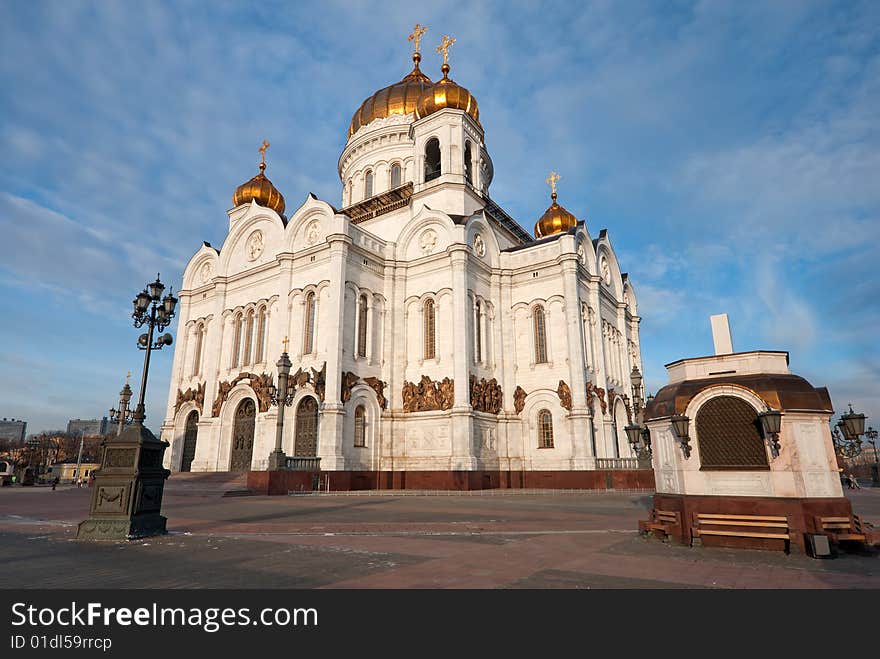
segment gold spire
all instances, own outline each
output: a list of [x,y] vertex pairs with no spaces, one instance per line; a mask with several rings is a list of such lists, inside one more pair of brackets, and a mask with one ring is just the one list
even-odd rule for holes
[[557,183],[561,178],[559,174],[551,170],[550,176],[544,181],[551,186],[551,195],[552,203],[537,222],[535,226],[535,234],[538,239],[555,234],[566,232],[573,228],[577,225],[577,218],[563,207],[557,203]]
[[420,53],[420,46],[419,46],[422,35],[427,31],[427,27],[417,23],[414,27],[412,33],[408,36],[408,40],[414,42],[414,53]]
[[282,342],[283,344],[283,352],[287,354],[289,340],[286,334]]
[[556,183],[561,178],[555,171],[551,171],[550,176],[544,181],[551,186],[552,195],[550,195],[554,201],[557,197]]
[[260,169],[261,171],[265,170],[266,166],[265,156],[267,149],[271,146],[269,142],[264,139],[260,148],[258,149],[261,154],[261,160]]
[[259,166],[259,173],[253,178],[239,186],[235,191],[233,197],[233,207],[253,201],[262,206],[275,210],[279,215],[283,215],[285,208],[285,202],[283,196],[274,186],[264,173],[266,167],[265,154],[271,143],[264,139],[259,149],[261,156],[261,162]]

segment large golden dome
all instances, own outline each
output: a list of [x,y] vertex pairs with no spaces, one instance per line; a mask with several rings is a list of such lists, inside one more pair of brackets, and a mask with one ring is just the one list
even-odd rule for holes
[[425,91],[419,100],[415,110],[417,120],[421,119],[444,108],[450,108],[464,111],[468,114],[479,124],[479,112],[476,99],[468,90],[448,78],[450,68],[448,64],[444,63],[441,68],[444,77]]
[[399,82],[379,90],[365,100],[352,117],[348,131],[349,138],[360,128],[379,118],[383,118],[397,114],[404,115],[414,112],[417,102],[424,91],[432,86],[432,81],[418,68],[422,56],[417,51],[413,55],[414,69]]
[[253,178],[237,187],[233,196],[233,208],[255,200],[258,205],[275,210],[279,215],[283,215],[285,208],[285,201],[283,196],[265,175],[264,171],[266,167],[265,158],[265,152],[269,145],[265,140],[260,150],[263,157],[259,166],[260,172]]
[[566,232],[573,228],[577,225],[577,218],[563,207],[556,202],[557,196],[555,191],[551,195],[552,199],[552,203],[537,222],[535,225],[535,235],[538,239],[559,233]]

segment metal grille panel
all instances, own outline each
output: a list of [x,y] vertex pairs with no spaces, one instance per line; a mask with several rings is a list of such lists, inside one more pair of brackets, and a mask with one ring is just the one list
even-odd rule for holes
[[702,469],[731,470],[735,469],[756,470],[765,470],[769,469],[765,447],[756,410],[746,402],[733,396],[719,396],[711,399],[701,406],[696,415],[696,432]]

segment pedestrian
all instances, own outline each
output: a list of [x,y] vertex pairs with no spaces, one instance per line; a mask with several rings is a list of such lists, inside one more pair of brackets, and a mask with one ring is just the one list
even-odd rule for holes
[[851,473],[849,476],[850,483],[851,485],[851,489],[860,489],[860,486],[856,477],[856,476]]
[[55,491],[57,486],[59,482],[59,478],[57,476],[53,479],[52,484],[52,491]]

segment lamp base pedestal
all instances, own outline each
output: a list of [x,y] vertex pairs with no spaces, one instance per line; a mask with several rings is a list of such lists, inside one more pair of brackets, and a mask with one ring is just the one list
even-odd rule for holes
[[286,469],[286,463],[287,457],[283,450],[273,450],[268,459],[268,471],[277,471]]
[[170,445],[156,438],[151,431],[140,424],[134,424],[115,437],[105,440],[102,446],[102,457],[101,468],[95,473],[90,506],[89,518],[78,524],[77,540],[128,540],[166,533],[166,518],[160,514],[165,480],[171,473],[162,467],[164,450]]

